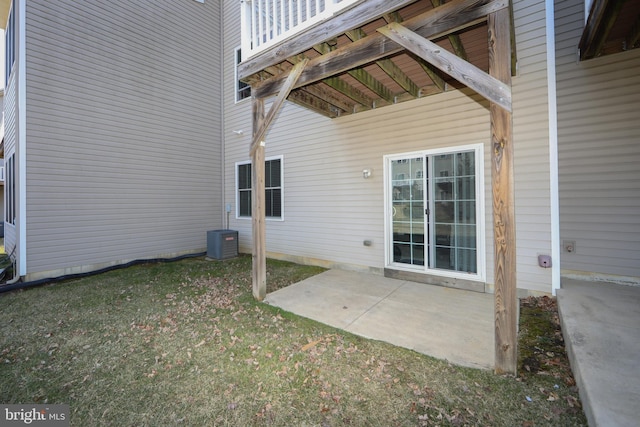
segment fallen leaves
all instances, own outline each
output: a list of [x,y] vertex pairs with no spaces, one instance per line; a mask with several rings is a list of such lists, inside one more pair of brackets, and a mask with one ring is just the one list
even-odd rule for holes
[[580,405],[577,395],[577,390],[566,352],[559,319],[556,300],[546,296],[541,297],[529,297],[521,300],[520,311],[519,351],[520,357],[519,363],[521,367],[518,380],[525,382],[533,382],[536,376],[549,378],[545,382],[554,381],[553,387],[549,386],[538,387],[539,394],[534,393],[526,397],[527,402],[534,404],[542,403],[547,406],[547,410],[539,413],[538,417],[550,422],[555,422],[566,414],[578,414]]
[[550,375],[556,378],[561,378],[566,385],[575,385],[565,348],[557,310],[556,300],[547,296],[540,297],[528,297],[520,300],[521,318],[521,327],[519,333],[520,376],[531,375]]
[[301,349],[302,352],[305,352],[315,346],[323,340],[319,339],[308,343],[302,346]]
[[260,419],[264,418],[273,419],[272,412],[272,404],[270,403],[266,403],[260,410],[257,414],[256,412],[256,417]]
[[568,406],[571,408],[580,408],[582,407],[580,402],[576,397],[569,395],[570,396],[565,396],[566,401]]

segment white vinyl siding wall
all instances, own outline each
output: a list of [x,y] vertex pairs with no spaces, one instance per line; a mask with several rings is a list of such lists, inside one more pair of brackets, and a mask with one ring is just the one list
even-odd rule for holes
[[[332,266],[379,272],[385,267],[384,248],[384,206],[383,155],[484,143],[486,265],[487,281],[491,290],[493,279],[493,228],[492,224],[490,123],[487,102],[470,90],[450,92],[332,120],[287,102],[266,137],[266,156],[284,155],[286,159],[284,203],[286,211],[286,221],[267,223],[267,248],[269,255]],[[513,82],[516,184],[516,212],[518,247],[518,287],[536,291],[551,292],[551,274],[537,265],[537,254],[550,254],[550,236],[546,58],[544,35],[544,3],[531,1],[515,2],[515,12],[520,70]],[[234,201],[234,162],[248,160],[252,117],[250,101],[234,105],[233,64],[233,48],[240,44],[238,27],[240,9],[235,1],[227,0],[225,4],[225,76],[226,202]],[[241,252],[251,252],[251,222],[232,220],[231,228],[239,230]],[[366,168],[373,170],[370,178],[364,180],[361,171]],[[233,130],[244,130],[243,136],[234,135]],[[363,245],[364,240],[371,240],[372,246]]]
[[135,259],[170,256],[205,251],[207,230],[222,227],[221,110],[220,57],[221,53],[220,4],[214,1],[203,3],[190,1],[160,2],[61,1],[51,2],[27,2],[27,50],[28,244],[28,270],[32,277],[75,273]]
[[605,279],[640,281],[640,151],[640,49],[630,51],[577,63],[577,48],[584,25],[584,3],[578,0],[556,3],[557,61],[561,240],[575,241],[575,253],[562,252],[563,275],[575,274]]

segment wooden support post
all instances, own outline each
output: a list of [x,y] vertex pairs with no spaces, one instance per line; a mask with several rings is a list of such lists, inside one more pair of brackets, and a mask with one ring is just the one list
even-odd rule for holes
[[[259,141],[251,151],[252,171],[252,234],[253,238],[252,261],[252,285],[254,298],[260,301],[264,299],[266,295],[266,235],[265,212],[265,150],[264,143]],[[254,137],[259,136],[265,120],[264,107],[264,100],[255,98],[254,97],[252,106],[253,114],[253,133]]]
[[253,114],[253,135],[250,150],[252,165],[252,234],[253,238],[252,261],[252,277],[253,297],[260,301],[266,297],[266,227],[265,214],[266,210],[265,199],[265,144],[264,139],[268,129],[277,115],[308,62],[306,59],[294,66],[287,77],[286,81],[272,105],[269,111],[265,116],[264,98],[254,97],[252,106]]
[[[500,374],[504,373],[515,374],[517,367],[517,319],[518,305],[516,291],[516,264],[513,153],[512,116],[511,112],[491,101],[490,110],[492,149],[492,185],[495,258],[494,262],[495,268],[495,372]],[[488,16],[489,46],[489,74],[511,87],[511,63],[510,18],[508,9],[503,9]]]

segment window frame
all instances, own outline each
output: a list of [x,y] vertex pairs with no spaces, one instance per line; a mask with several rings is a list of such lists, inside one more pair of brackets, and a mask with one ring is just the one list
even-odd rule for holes
[[6,181],[5,182],[5,209],[4,222],[11,225],[15,226],[16,220],[16,190],[15,179],[16,175],[15,164],[15,153],[11,153],[5,160]]
[[[250,220],[253,216],[241,215],[240,194],[241,190],[250,193],[249,200],[251,204],[251,195],[253,190],[252,171],[250,168],[249,183],[251,187],[247,189],[240,189],[240,167],[248,165],[251,167],[251,160],[247,161],[235,162],[235,197],[236,205],[235,214],[236,219],[245,220]],[[265,186],[265,194],[270,190],[276,189],[280,189],[280,216],[269,216],[265,215],[266,220],[273,221],[284,221],[285,216],[284,207],[284,156],[282,155],[266,157],[265,160],[265,174],[266,172],[268,162],[276,161],[280,161],[280,186],[268,187]]]
[[238,75],[238,65],[242,62],[241,47],[236,47],[234,50],[234,96],[235,104],[251,98],[251,86],[239,80]]
[[7,87],[14,67],[16,54],[16,29],[15,25],[16,21],[15,14],[15,0],[11,2],[10,12],[7,19],[7,23],[5,33],[5,83],[5,88]]
[[[484,185],[485,174],[484,155],[484,144],[469,144],[458,146],[450,146],[434,149],[390,154],[384,156],[384,182],[385,216],[384,220],[385,232],[385,267],[393,269],[420,273],[430,275],[462,279],[482,282],[486,281],[486,236],[485,201],[486,197]],[[473,151],[475,155],[475,161],[476,227],[477,273],[472,273],[442,269],[431,266],[426,262],[422,265],[413,265],[394,262],[393,253],[393,225],[391,220],[392,202],[392,181],[391,168],[392,161],[401,159],[419,157],[430,157],[439,155],[454,154]],[[433,227],[430,221],[426,227]],[[428,191],[432,191],[431,186]]]

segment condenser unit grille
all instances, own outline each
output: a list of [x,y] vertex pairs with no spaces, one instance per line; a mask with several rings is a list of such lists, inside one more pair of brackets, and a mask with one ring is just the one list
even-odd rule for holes
[[207,232],[207,257],[220,260],[236,257],[238,254],[238,232],[233,230],[213,230]]

